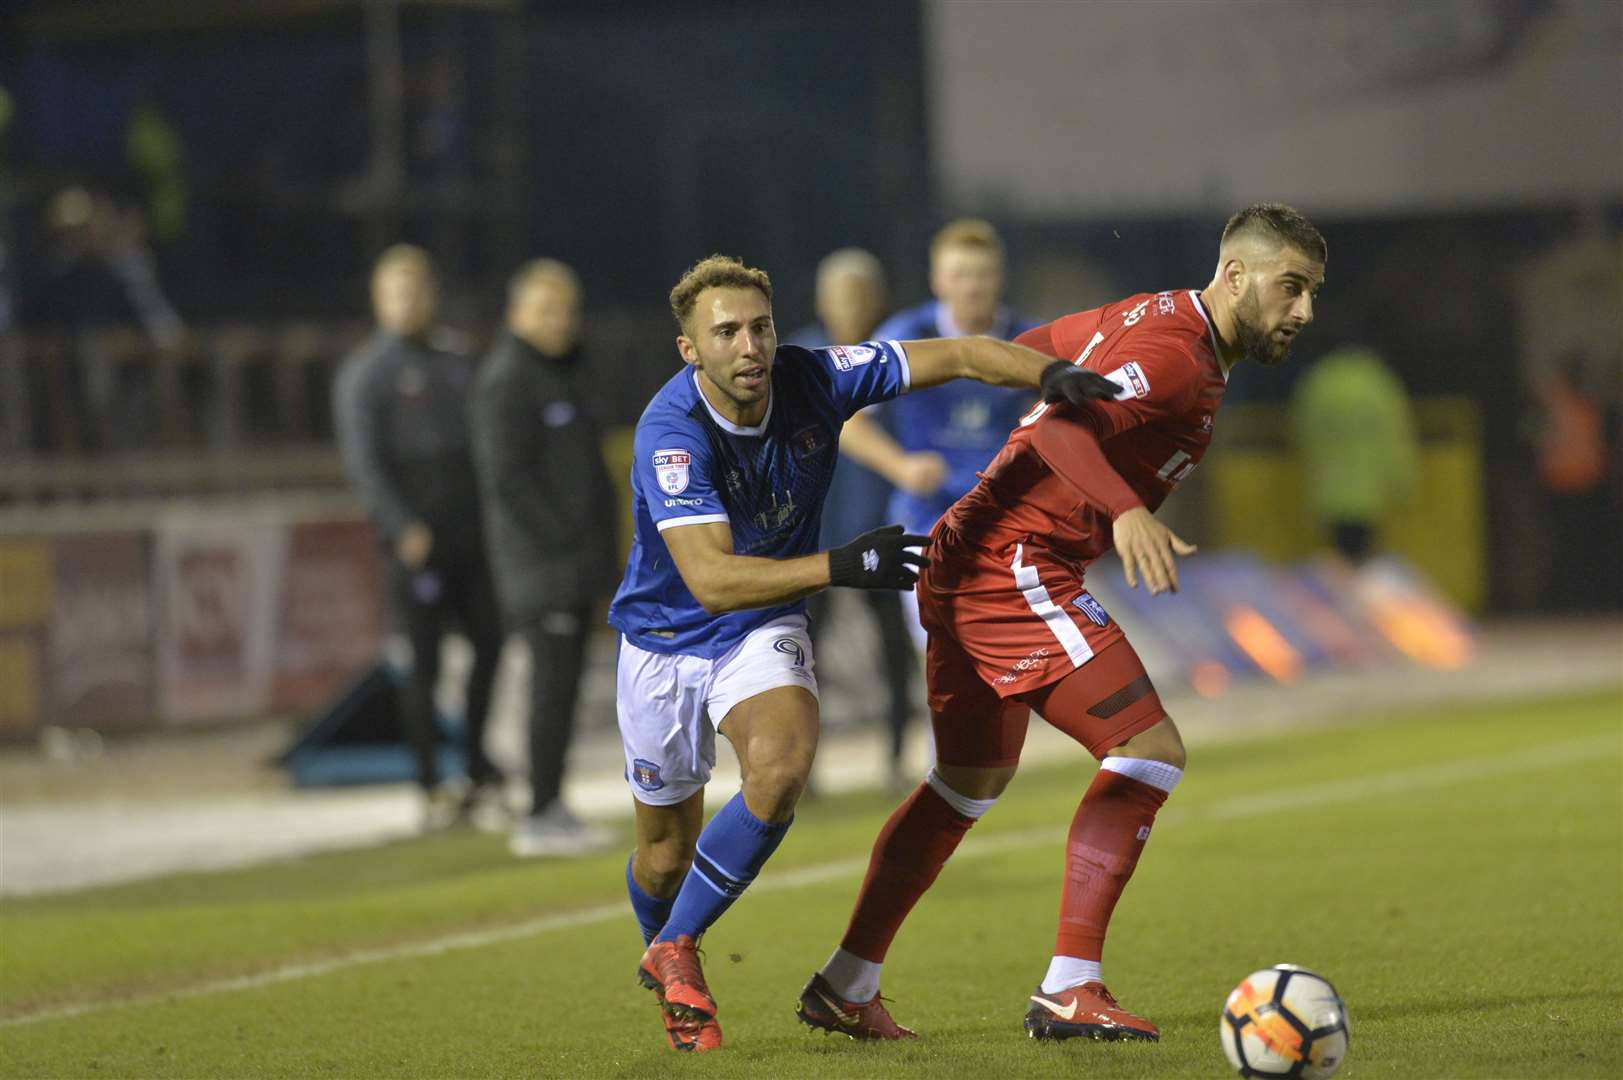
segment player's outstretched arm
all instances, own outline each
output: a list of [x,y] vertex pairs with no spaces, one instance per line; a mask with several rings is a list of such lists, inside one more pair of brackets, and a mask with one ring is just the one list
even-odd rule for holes
[[929,545],[928,537],[905,534],[899,525],[871,530],[839,548],[795,558],[775,559],[734,554],[730,526],[724,521],[669,527],[661,533],[687,588],[710,615],[787,603],[833,585],[864,588],[910,589],[916,581],[916,568],[925,565],[928,559],[912,550]]
[[934,494],[947,479],[947,466],[941,455],[932,451],[911,452],[902,447],[880,423],[863,411],[850,416],[841,430],[840,449],[842,454],[877,473],[894,486],[910,493],[921,495]]
[[730,527],[726,521],[668,527],[660,533],[685,584],[702,607],[711,615],[790,602],[826,588],[830,583],[826,553],[787,559],[735,555]]
[[1051,402],[1066,400],[1079,404],[1087,400],[1113,399],[1121,387],[1099,374],[1020,345],[988,337],[974,336],[949,339],[928,339],[903,343],[908,359],[911,389],[922,389],[957,378],[968,378],[993,385],[1041,389],[1044,400]]

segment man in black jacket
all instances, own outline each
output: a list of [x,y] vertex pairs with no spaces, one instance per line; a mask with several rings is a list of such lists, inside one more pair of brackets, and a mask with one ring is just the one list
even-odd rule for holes
[[476,463],[498,595],[509,627],[523,634],[533,655],[529,730],[532,806],[514,830],[510,848],[520,856],[579,853],[601,847],[609,837],[577,820],[560,800],[561,785],[594,606],[615,589],[620,567],[617,500],[602,457],[599,430],[583,402],[586,371],[577,348],[582,294],[574,271],[556,260],[539,259],[522,266],[510,284],[506,334],[487,358],[478,377],[470,405]]
[[[500,619],[486,563],[466,412],[467,390],[474,370],[468,359],[434,344],[437,291],[431,260],[422,249],[401,243],[385,251],[375,266],[371,288],[378,329],[343,362],[334,391],[335,428],[345,467],[388,555],[390,588],[397,624],[411,639],[414,666],[401,694],[401,717],[416,756],[419,782],[425,794],[424,827],[438,827],[469,816],[479,800],[499,797],[501,776],[484,753],[482,742],[502,640]],[[474,659],[465,694],[464,753],[471,786],[462,797],[441,785],[433,716],[441,637],[457,623],[473,645]]]

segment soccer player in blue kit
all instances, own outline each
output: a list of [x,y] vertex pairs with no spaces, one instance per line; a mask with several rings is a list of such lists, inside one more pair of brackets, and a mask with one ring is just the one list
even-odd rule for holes
[[[637,975],[657,995],[670,1045],[679,1050],[711,1050],[722,1044],[716,1004],[702,975],[698,940],[755,878],[788,829],[811,768],[819,731],[817,690],[803,597],[827,587],[912,589],[926,540],[895,525],[869,531],[840,548],[817,550],[820,522],[843,422],[860,408],[956,378],[1041,390],[1045,400],[1078,402],[1114,396],[1117,384],[1075,365],[990,337],[870,343],[813,350],[777,344],[768,274],[718,254],[693,265],[670,293],[679,353],[686,364],[656,395],[637,423],[631,482],[635,531],[626,574],[610,608],[609,621],[621,634],[617,671],[617,710],[635,811],[636,846],[626,866],[626,885],[647,945]],[[714,763],[716,732],[730,740],[739,761],[743,789],[702,827],[703,789]]]
[[[886,515],[910,533],[927,534],[943,513],[978,482],[978,471],[989,463],[1034,401],[1028,390],[959,380],[855,416],[842,435],[841,452],[893,483]],[[1004,248],[994,226],[976,218],[951,221],[935,233],[930,246],[930,286],[935,299],[895,312],[873,332],[877,339],[954,338],[979,334],[1009,340],[1038,324],[1014,313],[1002,303]],[[925,637],[912,591],[901,596],[909,631],[920,654],[925,648]]]

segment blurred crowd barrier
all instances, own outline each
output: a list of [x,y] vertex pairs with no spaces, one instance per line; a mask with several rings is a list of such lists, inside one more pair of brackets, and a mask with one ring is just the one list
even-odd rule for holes
[[0,527],[0,738],[30,738],[46,726],[107,731],[264,715],[322,705],[375,657],[386,629],[377,549],[368,524],[345,508],[317,496],[212,507],[167,504],[103,514],[36,515],[27,528]]
[[341,483],[337,456],[331,451],[330,384],[343,355],[368,332],[366,323],[292,324],[231,323],[188,330],[161,347],[135,327],[117,327],[75,334],[9,334],[0,339],[0,500],[24,501],[139,494],[181,494]]

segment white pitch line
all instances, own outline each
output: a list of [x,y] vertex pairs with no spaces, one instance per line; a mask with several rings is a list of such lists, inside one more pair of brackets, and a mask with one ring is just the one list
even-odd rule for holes
[[[1552,768],[1601,756],[1616,756],[1623,747],[1619,737],[1607,736],[1556,743],[1507,755],[1395,770],[1379,776],[1331,781],[1256,795],[1231,797],[1206,806],[1184,808],[1175,804],[1159,816],[1159,825],[1229,820],[1418,789],[1472,781],[1531,770]],[[324,975],[379,962],[433,956],[462,949],[484,947],[571,928],[631,918],[629,903],[615,903],[529,920],[504,927],[446,935],[426,941],[348,953],[322,961],[286,966],[258,974],[230,978],[188,988],[127,998],[80,1002],[0,1019],[0,1029],[74,1017],[110,1010],[253,989]],[[815,865],[772,875],[752,885],[751,893],[782,891],[860,875],[866,870],[867,856]],[[1003,853],[1055,842],[1062,832],[1054,826],[1007,833],[974,836],[966,840],[954,857],[955,861]]]

